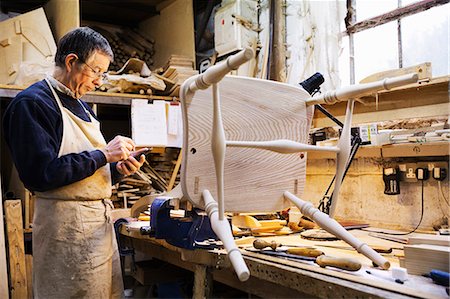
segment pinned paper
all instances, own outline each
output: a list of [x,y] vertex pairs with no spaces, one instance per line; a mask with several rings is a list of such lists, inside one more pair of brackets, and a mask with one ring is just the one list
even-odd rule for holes
[[154,101],[149,103],[149,101],[145,99],[133,99],[131,105],[132,138],[138,147],[148,146],[161,147],[182,147],[182,135],[183,131],[182,122],[181,106],[170,104],[164,101]]
[[158,146],[163,147],[167,145],[167,131],[166,116],[165,101],[153,101],[153,103],[148,103],[148,100],[144,99],[133,99],[131,106],[132,134],[132,138],[137,146]]

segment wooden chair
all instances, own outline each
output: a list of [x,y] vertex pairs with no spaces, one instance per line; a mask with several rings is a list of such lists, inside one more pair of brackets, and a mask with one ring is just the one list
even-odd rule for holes
[[417,81],[416,74],[342,89],[313,98],[301,87],[272,81],[225,75],[253,57],[253,50],[246,49],[223,62],[208,69],[205,73],[192,77],[185,81],[180,90],[180,97],[182,105],[184,138],[180,187],[173,191],[181,191],[182,197],[192,203],[194,207],[203,209],[208,213],[213,230],[222,241],[232,264],[240,280],[246,281],[250,274],[239,250],[235,245],[230,226],[224,215],[225,212],[271,212],[281,210],[294,204],[298,206],[303,214],[314,220],[318,225],[347,242],[382,268],[389,268],[389,262],[367,245],[358,240],[330,217],[299,198],[303,192],[306,175],[306,159],[308,151],[329,151],[337,153],[337,169],[330,216],[334,214],[340,187],[350,152],[350,131],[353,100],[348,102],[345,124],[338,145],[334,147],[320,147],[307,144],[314,104],[336,102]]

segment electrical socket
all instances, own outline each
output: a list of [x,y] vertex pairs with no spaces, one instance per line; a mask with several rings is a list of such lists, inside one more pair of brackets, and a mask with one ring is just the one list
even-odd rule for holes
[[[430,161],[428,162],[404,163],[400,163],[398,166],[400,173],[401,181],[407,183],[413,183],[418,182],[417,175],[417,169],[429,170],[429,177],[435,180],[439,180],[435,177],[445,174],[447,177],[449,173],[449,165],[448,161]],[[421,176],[425,172],[420,171]],[[446,178],[438,178],[443,181]],[[434,173],[436,168],[438,172]],[[422,178],[425,179],[425,177]]]
[[403,169],[406,171],[402,172],[402,181],[411,183],[413,182],[417,182],[416,174],[417,164],[415,163],[407,163],[401,165],[402,167],[401,166],[402,171]]
[[410,179],[414,179],[416,178],[415,169],[411,167],[410,167],[408,168],[407,169],[406,174],[406,178]]

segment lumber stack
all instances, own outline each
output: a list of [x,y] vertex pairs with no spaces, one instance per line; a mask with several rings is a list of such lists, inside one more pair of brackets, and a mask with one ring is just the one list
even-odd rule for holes
[[408,245],[404,246],[405,260],[405,266],[409,274],[414,274],[419,275],[428,274],[432,269],[448,272],[449,268],[450,252],[450,247],[446,246],[442,246],[425,244],[418,244],[416,245]]
[[168,60],[168,61],[164,67],[160,68],[158,72],[160,76],[158,78],[162,78],[168,87],[165,91],[163,95],[178,97],[181,84],[187,79],[192,76],[198,74],[198,70],[195,70],[195,65],[193,60],[188,57],[180,55],[171,55]]
[[[132,175],[123,179],[113,187],[112,198],[116,208],[128,208],[143,196],[157,194],[165,192],[168,188],[169,181],[172,175],[178,156],[180,149],[176,148],[166,148],[164,153],[151,153],[146,156],[146,161],[139,171]],[[177,177],[175,185],[177,185],[179,181],[179,174]]]
[[125,28],[112,31],[98,26],[93,26],[92,28],[104,36],[110,44],[115,56],[114,60],[110,66],[110,70],[117,71],[131,58],[137,58],[145,61],[148,66],[153,66],[154,44],[154,40],[146,37],[141,34],[135,29]]
[[171,55],[168,60],[167,64],[163,68],[162,76],[171,80],[181,85],[186,79],[199,73],[195,69],[194,61],[188,57],[180,55]]
[[450,236],[430,235],[417,235],[415,236],[411,236],[408,240],[408,245],[404,245],[404,250],[405,256],[404,260],[406,268],[410,274],[414,274],[421,275],[430,273],[430,271],[434,269],[449,272],[450,248]]

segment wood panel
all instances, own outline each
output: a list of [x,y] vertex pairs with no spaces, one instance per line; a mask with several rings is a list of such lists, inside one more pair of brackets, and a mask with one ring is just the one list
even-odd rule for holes
[[[3,215],[3,204],[0,204],[0,298],[9,298],[8,286],[7,265],[6,254],[5,239],[5,235]],[[2,195],[3,191],[1,187],[1,177],[0,180],[0,202],[3,203]]]
[[[112,93],[94,91],[88,93],[83,97],[83,101],[90,103],[101,104],[105,104],[124,105],[131,106],[131,99],[138,98],[142,99],[163,100],[172,101],[175,97],[164,96],[144,95],[134,94]],[[14,98],[17,94],[26,88],[22,86],[0,84],[0,97],[10,98]]]
[[193,5],[192,0],[177,0],[169,2],[166,7],[162,8],[159,15],[150,18],[140,23],[139,29],[142,34],[157,41],[155,45],[154,67],[160,67],[165,65],[170,55],[174,54],[187,56],[194,60],[195,58],[194,20],[193,13]]
[[9,263],[11,290],[11,298],[14,299],[28,298],[27,286],[27,282],[24,246],[22,215],[21,200],[5,200],[5,218],[7,231],[9,254]]
[[[220,82],[221,106],[226,140],[253,141],[264,141],[276,139],[287,139],[307,143],[313,108],[307,108],[303,100],[309,97],[304,90],[293,86],[276,82],[249,78],[228,76]],[[306,158],[299,153],[293,154],[283,154],[257,149],[234,148],[228,147],[226,152],[224,177],[225,185],[225,210],[229,212],[266,212],[279,210],[292,205],[282,195],[285,190],[301,195],[304,187],[306,168]],[[187,113],[183,112],[187,117],[188,126],[184,132],[189,131],[188,144],[182,146],[187,156],[183,162],[184,172],[182,170],[183,194],[189,198],[195,206],[203,207],[202,190],[207,189],[217,198],[214,162],[211,150],[212,110],[212,96],[211,89],[197,92],[187,108]]]

